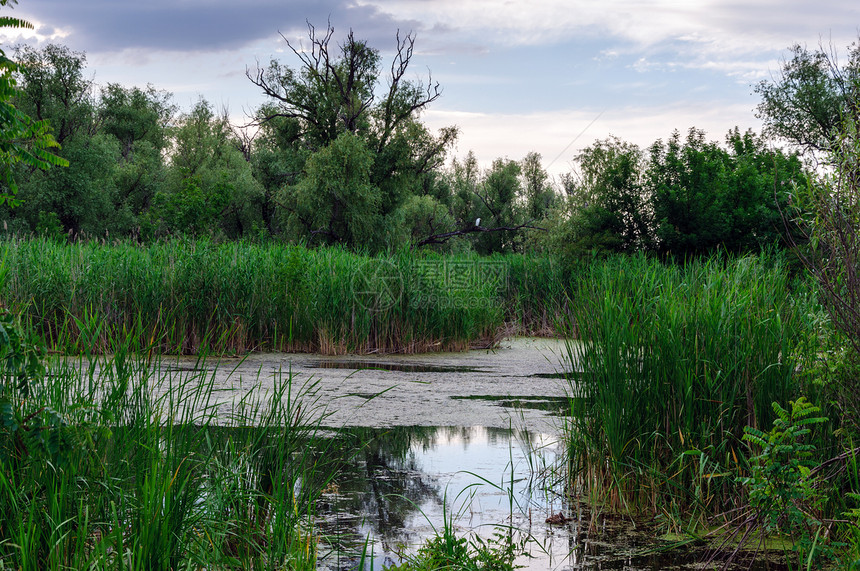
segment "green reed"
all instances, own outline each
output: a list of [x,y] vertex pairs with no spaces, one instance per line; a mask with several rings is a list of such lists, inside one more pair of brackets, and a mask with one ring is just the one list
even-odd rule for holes
[[671,266],[637,255],[594,264],[579,279],[577,296],[571,304],[575,326],[584,340],[569,345],[569,357],[581,374],[572,380],[571,389],[577,408],[566,427],[571,468],[576,487],[593,501],[621,511],[661,513],[671,518],[682,512],[716,513],[736,498],[731,479],[744,464],[743,426],[769,427],[773,419],[772,402],[786,403],[800,392],[800,381],[796,371],[812,349],[808,301],[790,294],[787,274],[778,262],[766,258],[714,259]]
[[0,242],[0,255],[6,275],[0,289],[2,303],[23,312],[25,321],[43,336],[50,348],[62,352],[109,351],[112,340],[130,335],[158,353],[243,352],[254,350],[310,351],[328,353],[381,351],[400,352],[466,348],[473,343],[489,343],[504,330],[547,332],[565,296],[562,275],[550,259],[520,256],[486,259],[468,255],[442,256],[404,251],[373,257],[334,248],[311,249],[283,244],[217,243],[205,240],[178,240],[141,246],[130,243],[100,244],[96,242],[61,244],[41,239],[10,239]]
[[167,363],[126,354],[122,348],[137,345],[134,339],[114,343],[116,351],[111,357],[58,358],[49,364],[46,377],[31,380],[30,394],[26,397],[14,385],[4,384],[0,396],[4,422],[0,429],[0,568],[31,569],[152,569],[211,568],[316,569],[318,537],[312,525],[316,498],[337,470],[325,461],[329,440],[319,436],[324,411],[314,396],[314,385],[294,386],[289,374],[278,375],[267,391],[260,390],[258,379],[250,379],[247,395],[224,403],[213,383],[215,372],[202,362],[188,372],[169,371]]

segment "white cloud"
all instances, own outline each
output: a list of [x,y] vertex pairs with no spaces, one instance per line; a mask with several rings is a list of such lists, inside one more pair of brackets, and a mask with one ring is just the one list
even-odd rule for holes
[[544,45],[588,39],[612,45],[601,52],[604,56],[660,52],[667,59],[692,65],[722,62],[727,66],[762,56],[769,61],[776,53],[796,42],[816,44],[821,33],[837,47],[843,48],[857,38],[857,23],[860,19],[860,4],[852,0],[829,0],[815,4],[802,0],[761,0],[729,3],[719,0],[609,0],[538,0],[527,2],[486,0],[356,0],[359,5],[370,7],[395,19],[406,19],[423,22],[425,29],[436,28],[479,41],[503,46],[520,45]]
[[856,35],[853,24],[845,28],[845,23],[855,22],[860,11],[856,3],[850,0],[832,0],[812,5],[806,0],[761,0],[729,3],[719,0],[607,0],[600,2],[589,0],[537,0],[529,2],[486,0],[356,0],[358,5],[369,6],[400,19],[408,19],[423,22],[426,28],[435,26],[441,30],[483,30],[514,43],[545,43],[578,36],[584,32],[596,34],[606,32],[642,45],[650,45],[673,39],[705,44],[729,39],[736,40],[722,48],[752,50],[762,45],[771,45],[773,37],[796,38],[814,29],[817,33],[841,27],[850,35]]
[[748,105],[699,102],[652,108],[634,107],[609,110],[602,114],[600,110],[561,110],[554,112],[511,114],[492,114],[437,110],[429,110],[423,118],[430,129],[457,124],[461,132],[455,155],[461,157],[472,149],[482,167],[489,167],[494,159],[502,157],[519,160],[532,150],[540,153],[550,174],[556,176],[571,169],[571,161],[578,151],[598,139],[613,135],[646,149],[658,139],[667,139],[676,128],[683,133],[692,127],[704,130],[710,140],[722,141],[729,130],[737,126],[743,131],[749,128],[759,131],[762,125]]
[[0,44],[5,45],[14,45],[20,43],[27,43],[32,41],[39,42],[62,42],[71,33],[66,29],[53,27],[36,20],[29,20],[35,29],[28,29],[24,28],[16,29],[6,28],[0,35]]

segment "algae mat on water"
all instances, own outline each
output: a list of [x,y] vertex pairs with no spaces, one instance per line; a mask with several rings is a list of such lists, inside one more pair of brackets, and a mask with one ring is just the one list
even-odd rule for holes
[[181,371],[198,367],[195,358],[163,358],[161,370],[178,375],[214,375],[216,398],[226,410],[249,390],[269,391],[269,383],[280,374],[292,373],[294,386],[312,385],[325,425],[334,427],[351,426],[373,427],[454,425],[505,428],[516,427],[555,432],[560,428],[558,410],[516,405],[530,400],[565,397],[570,390],[567,382],[560,373],[568,368],[564,340],[552,339],[517,338],[504,340],[497,349],[450,353],[411,355],[324,357],[305,354],[272,353],[250,355],[242,359],[210,359],[206,363],[207,372]]

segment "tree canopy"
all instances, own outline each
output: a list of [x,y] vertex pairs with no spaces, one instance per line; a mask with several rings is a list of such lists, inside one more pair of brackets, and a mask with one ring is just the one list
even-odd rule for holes
[[[20,163],[36,169],[47,169],[53,166],[68,166],[68,162],[49,151],[60,146],[53,136],[48,122],[39,118],[33,119],[14,105],[13,100],[18,92],[15,74],[23,68],[7,56],[4,50],[0,48],[0,181],[6,188],[0,191],[0,206],[5,202],[13,206],[21,203],[15,196],[18,188],[13,175],[13,168]],[[0,28],[21,28],[32,29],[33,25],[25,20],[3,15],[0,19]],[[15,4],[18,0],[0,0],[0,7],[5,7],[11,3]]]
[[840,65],[834,48],[821,45],[813,51],[797,43],[790,48],[790,56],[783,61],[779,74],[772,81],[761,81],[755,91],[763,98],[758,106],[758,116],[764,121],[766,133],[789,142],[805,151],[826,153],[838,149],[840,126],[845,118],[856,123],[860,117],[860,107],[856,104],[860,99],[860,42],[849,46],[846,65]]
[[[295,68],[274,60],[266,67],[246,71],[246,76],[272,100],[257,110],[255,120],[264,133],[257,150],[267,156],[258,166],[270,187],[266,191],[282,211],[285,227],[297,238],[375,248],[384,246],[386,236],[398,235],[398,224],[406,220],[400,210],[412,196],[424,194],[434,183],[432,172],[443,164],[448,149],[457,137],[456,127],[445,128],[434,136],[419,120],[421,112],[442,95],[438,82],[408,79],[407,72],[414,53],[414,35],[396,33],[395,53],[390,64],[386,87],[381,87],[382,61],[379,51],[349,32],[342,44],[334,46],[334,29],[329,25],[323,34],[308,23],[309,49],[303,49],[283,38],[298,64]],[[357,226],[370,224],[381,230],[372,240]],[[345,154],[347,147],[354,156]]]
[[[379,50],[348,32],[339,44],[330,25],[322,33],[309,24],[306,45],[285,40],[290,62],[273,61],[245,72],[268,99],[244,128],[231,125],[227,109],[217,110],[204,99],[182,113],[168,93],[153,86],[96,85],[86,67],[86,54],[58,45],[16,48],[17,63],[5,58],[0,77],[9,95],[3,102],[4,198],[24,203],[13,211],[0,205],[0,213],[14,232],[39,232],[58,237],[131,236],[144,240],[187,234],[335,245],[373,252],[403,247],[469,250],[484,254],[547,249],[573,256],[641,251],[684,257],[719,250],[747,252],[778,241],[783,231],[780,216],[792,187],[802,183],[808,174],[797,155],[771,148],[763,137],[734,128],[722,142],[708,141],[701,130],[678,131],[644,149],[613,136],[593,143],[574,156],[574,169],[555,182],[544,169],[540,155],[532,152],[521,158],[500,157],[482,166],[471,152],[448,161],[458,130],[452,126],[433,133],[422,121],[422,113],[442,95],[439,83],[409,75],[417,41],[412,33],[394,35],[394,53],[386,64]],[[794,48],[779,80],[759,85],[768,132],[815,151],[845,145],[834,119],[856,113],[858,50],[854,47],[847,67],[837,67],[825,52]],[[43,169],[53,164],[69,164],[69,169]]]

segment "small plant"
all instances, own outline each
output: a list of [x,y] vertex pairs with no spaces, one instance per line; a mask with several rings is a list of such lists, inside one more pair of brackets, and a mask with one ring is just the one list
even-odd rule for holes
[[784,409],[777,403],[773,403],[773,408],[777,416],[772,429],[767,433],[752,427],[746,427],[743,440],[761,448],[761,452],[752,459],[751,476],[739,478],[740,482],[749,487],[749,504],[763,515],[765,531],[783,533],[789,535],[799,530],[809,531],[809,526],[815,527],[820,521],[813,513],[823,499],[809,478],[811,470],[814,466],[814,446],[803,442],[803,437],[809,434],[811,425],[823,423],[828,419],[817,415],[821,410],[802,397],[791,403],[791,410]]
[[822,544],[829,534],[829,528],[820,513],[826,498],[818,488],[812,471],[815,466],[815,446],[804,441],[813,425],[825,423],[827,419],[819,415],[821,409],[802,397],[790,403],[790,409],[785,409],[775,402],[771,405],[776,415],[771,431],[766,432],[749,426],[744,429],[743,440],[761,451],[750,460],[750,475],[737,478],[737,482],[747,487],[749,494],[747,509],[729,523],[736,525],[736,531],[725,539],[723,545],[733,541],[741,534],[734,554],[757,538],[757,549],[761,548],[767,538],[777,534],[793,540],[793,549],[799,560],[805,564],[819,557],[832,555],[831,550]]
[[435,536],[425,542],[419,549],[417,554],[398,566],[390,568],[394,571],[433,571],[441,569],[471,571],[512,571],[520,566],[514,564],[515,557],[522,552],[522,548],[508,533],[496,532],[489,540],[476,537],[470,541],[456,535],[448,527],[440,534]]

